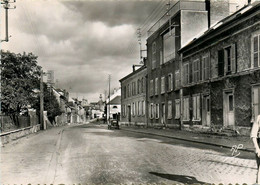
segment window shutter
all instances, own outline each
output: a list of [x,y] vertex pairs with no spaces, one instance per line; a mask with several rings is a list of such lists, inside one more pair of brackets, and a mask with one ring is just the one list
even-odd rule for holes
[[224,74],[224,50],[219,50],[218,53],[218,74],[219,76],[223,76]]
[[192,100],[193,98],[193,119],[196,120],[196,96],[193,96]]
[[258,50],[260,49],[258,43],[259,43],[258,38],[258,36],[257,36],[253,38],[253,58],[254,68],[258,67],[258,59],[259,61],[258,56]]
[[197,98],[197,119],[199,120],[201,118],[200,113],[200,95],[198,95]]
[[193,82],[192,78],[193,72],[192,74],[193,69],[192,71],[193,67],[193,63],[191,61],[189,64],[190,66],[188,68],[188,72],[189,76],[188,80],[188,84]]
[[236,49],[236,44],[232,44],[231,49],[231,67],[232,73],[236,73],[237,67],[237,59],[236,54],[237,56],[236,52],[237,54]]
[[202,72],[203,74],[202,70],[203,72],[202,64],[202,60],[199,60],[199,81],[202,81]]
[[210,63],[209,56],[207,56],[205,60],[205,67],[206,65],[205,69],[206,67],[205,74],[205,79],[208,80],[210,75]]

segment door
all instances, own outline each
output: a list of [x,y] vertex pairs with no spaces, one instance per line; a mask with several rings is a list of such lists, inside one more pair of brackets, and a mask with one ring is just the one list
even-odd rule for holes
[[253,113],[252,117],[255,121],[257,118],[257,117],[260,113],[260,103],[259,105],[260,97],[260,86],[254,86],[253,89],[253,96],[252,94],[253,99],[252,97],[253,101],[252,99],[253,103],[252,101],[253,107]]
[[224,94],[224,125],[227,126],[234,126],[235,121],[234,118],[234,97],[233,92],[227,92],[225,93]]
[[210,114],[211,116],[210,111],[210,96],[204,96],[203,99],[203,105],[202,110],[203,110],[202,114],[203,118],[202,119],[203,123],[202,124],[206,126],[210,126],[211,119]]
[[128,105],[128,122],[131,122],[131,107],[132,106]]
[[162,113],[161,122],[164,126],[166,122],[165,106],[165,105],[163,102],[162,107]]

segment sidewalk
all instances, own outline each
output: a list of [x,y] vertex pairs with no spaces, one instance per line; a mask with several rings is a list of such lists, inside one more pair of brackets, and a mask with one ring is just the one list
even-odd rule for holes
[[164,129],[144,128],[140,128],[129,126],[121,126],[120,129],[127,131],[139,133],[152,134],[150,135],[160,136],[187,141],[211,145],[227,148],[238,147],[238,145],[240,146],[239,150],[254,152],[254,147],[252,141],[250,137],[242,136],[225,136],[215,135],[207,133],[199,133],[187,131],[183,131],[174,129]]

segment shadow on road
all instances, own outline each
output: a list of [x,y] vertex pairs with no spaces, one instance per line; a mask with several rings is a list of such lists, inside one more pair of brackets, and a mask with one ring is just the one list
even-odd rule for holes
[[183,183],[192,184],[196,183],[201,184],[209,184],[211,183],[201,182],[203,181],[198,181],[195,177],[182,175],[166,174],[154,172],[149,172],[150,174],[158,176],[162,178],[164,178],[170,180],[175,181],[179,183]]

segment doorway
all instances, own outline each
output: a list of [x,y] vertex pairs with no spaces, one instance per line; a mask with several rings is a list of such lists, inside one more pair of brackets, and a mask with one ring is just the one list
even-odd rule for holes
[[228,127],[231,126],[231,127],[234,126],[235,121],[234,114],[234,96],[233,91],[226,91],[228,92],[224,92],[224,100],[223,98],[224,102],[223,101],[224,105],[224,126]]
[[202,111],[202,124],[206,126],[210,126],[211,118],[210,103],[210,97],[208,94],[207,96],[203,96],[203,100]]

